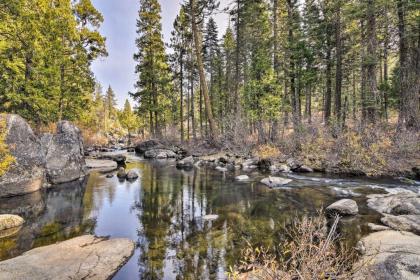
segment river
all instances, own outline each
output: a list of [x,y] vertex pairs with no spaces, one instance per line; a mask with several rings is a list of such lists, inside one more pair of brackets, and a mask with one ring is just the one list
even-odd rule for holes
[[[113,277],[117,280],[128,279],[225,279],[230,267],[240,261],[241,251],[249,243],[270,248],[284,238],[284,227],[296,217],[306,214],[313,215],[317,210],[341,198],[351,198],[357,201],[360,213],[357,217],[344,219],[340,222],[340,233],[348,244],[353,244],[368,232],[367,222],[379,222],[379,215],[366,207],[366,194],[393,192],[408,190],[417,191],[418,187],[394,179],[376,180],[331,177],[327,178],[322,175],[312,174],[307,176],[292,174],[284,175],[294,180],[287,188],[271,190],[257,182],[265,176],[257,172],[249,174],[252,179],[248,182],[236,182],[234,174],[203,168],[186,171],[177,170],[174,161],[148,161],[140,159],[126,165],[128,169],[136,169],[141,177],[134,182],[122,181],[115,177],[109,179],[103,174],[93,172],[84,181],[67,184],[24,196],[0,200],[0,213],[19,214],[27,220],[18,235],[0,239],[0,260],[15,257],[32,248],[50,244],[88,233],[104,236],[129,238],[137,243],[135,253],[126,265]],[[216,220],[206,219],[211,213],[219,216]]]

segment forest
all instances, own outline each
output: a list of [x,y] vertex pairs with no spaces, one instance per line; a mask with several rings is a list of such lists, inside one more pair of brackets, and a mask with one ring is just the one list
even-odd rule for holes
[[[135,66],[127,76],[134,74],[132,90],[119,93],[112,81],[100,81],[94,66],[100,60],[106,61],[112,52],[104,30],[107,21],[120,22],[122,0],[99,4],[96,0],[0,0],[0,278],[15,279],[123,279],[307,279],[419,279],[420,254],[420,1],[411,0],[177,0],[170,35],[164,28],[168,23],[163,8],[174,0],[136,0],[135,40],[123,42],[135,48],[129,59]],[[226,27],[220,28],[220,15],[226,18]],[[108,17],[106,5],[111,6],[114,18]]]

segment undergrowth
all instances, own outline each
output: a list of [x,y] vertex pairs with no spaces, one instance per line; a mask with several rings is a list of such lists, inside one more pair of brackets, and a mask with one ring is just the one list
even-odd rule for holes
[[10,153],[8,146],[5,141],[7,131],[6,130],[6,120],[4,116],[0,114],[0,177],[4,175],[9,169],[11,165],[15,162],[14,158]]

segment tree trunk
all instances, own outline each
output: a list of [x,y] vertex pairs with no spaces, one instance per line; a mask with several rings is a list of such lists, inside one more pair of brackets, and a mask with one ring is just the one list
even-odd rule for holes
[[196,18],[196,0],[190,0],[190,14],[192,23],[193,35],[194,39],[196,56],[200,79],[200,83],[202,87],[205,104],[205,108],[207,119],[208,119],[210,128],[209,137],[212,142],[215,142],[217,138],[217,129],[212,112],[212,110],[208,90],[201,53],[201,44],[202,40],[200,31],[198,30]]
[[183,50],[181,50],[180,53],[180,95],[180,120],[181,138],[181,143],[184,142],[184,120],[183,101],[183,97],[184,99],[183,92],[183,79],[184,81],[183,72]]
[[336,52],[336,72],[335,95],[335,111],[334,111],[336,119],[338,123],[337,125],[340,126],[339,121],[340,123],[341,117],[341,106],[342,84],[342,51],[341,28],[341,1],[337,1],[336,6],[336,23],[335,30]]
[[378,100],[377,77],[376,78],[377,70],[377,53],[376,55],[377,48],[376,31],[375,0],[368,0],[367,13],[366,35],[367,43],[367,55],[365,59],[366,69],[366,96],[367,106],[366,108],[367,112],[366,119],[368,123],[375,123],[377,119],[378,110],[377,109],[379,103]]

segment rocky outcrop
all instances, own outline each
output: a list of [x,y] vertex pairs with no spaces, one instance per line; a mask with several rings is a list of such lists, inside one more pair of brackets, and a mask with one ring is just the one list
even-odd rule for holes
[[420,237],[411,233],[386,230],[373,233],[362,239],[359,243],[357,247],[362,251],[363,255],[360,261],[355,265],[355,269],[359,270],[354,278],[358,280],[367,279],[414,279],[420,279]]
[[31,250],[20,256],[15,258],[0,262],[0,279],[16,280],[19,279],[30,279],[34,280],[49,279],[109,279],[126,263],[133,253],[135,247],[133,242],[127,239],[114,239],[100,238],[89,235],[85,235],[56,244],[38,248]]
[[332,214],[338,214],[344,216],[357,215],[358,213],[358,207],[357,203],[353,200],[349,199],[342,199],[332,204],[326,208],[327,213]]
[[261,183],[271,188],[276,188],[281,187],[288,184],[293,181],[290,179],[289,179],[278,177],[269,177],[261,180]]
[[162,148],[164,146],[157,140],[149,140],[137,144],[135,147],[135,152],[141,155],[144,155],[144,153],[152,149]]
[[15,163],[9,169],[7,173],[0,177],[0,197],[7,197],[29,193],[37,191],[43,186],[45,174],[45,156],[42,149],[41,142],[35,135],[26,121],[18,115],[6,115],[6,143],[8,144],[10,152],[15,159]]
[[86,175],[86,170],[81,133],[79,129],[69,122],[65,121],[57,123],[57,134],[45,134],[38,138],[24,119],[16,115],[6,115],[7,130],[6,133],[6,142],[12,155],[15,159],[15,162],[6,174],[0,177],[0,197],[8,197],[30,193],[34,192],[49,184],[59,184],[76,180]]
[[406,231],[410,231],[420,235],[420,195],[413,193],[398,193],[396,194],[392,194],[380,195],[382,194],[369,195],[367,203],[369,207],[382,214],[381,222],[392,229]]
[[57,124],[57,132],[51,139],[47,147],[46,160],[46,173],[49,184],[57,184],[74,181],[86,175],[86,165],[84,157],[83,145],[81,133],[79,129],[71,123],[67,121],[62,121]]

